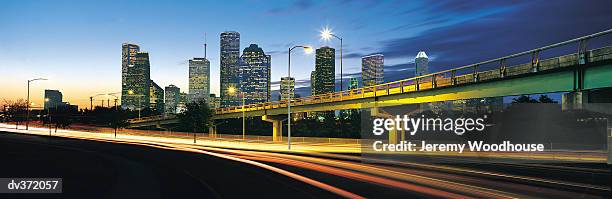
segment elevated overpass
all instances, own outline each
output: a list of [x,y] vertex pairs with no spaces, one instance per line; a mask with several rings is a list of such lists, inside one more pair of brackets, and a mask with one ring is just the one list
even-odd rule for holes
[[[291,100],[291,113],[359,109],[454,100],[504,96],[524,95],[560,92],[579,92],[601,88],[612,87],[612,46],[610,37],[602,39],[607,46],[588,50],[587,41],[605,36],[610,36],[612,29],[605,31],[511,55],[478,63],[407,79],[373,86],[338,92],[305,97]],[[213,117],[214,120],[234,118],[261,116],[267,116],[263,119],[271,122],[274,115],[287,115],[287,100],[215,109]],[[145,118],[137,120],[130,120],[130,127],[137,127],[172,123],[179,121],[175,118],[158,117],[156,118]],[[541,54],[572,45],[576,45],[575,53],[566,54],[545,59],[541,59]],[[530,62],[521,64],[509,65],[512,59],[529,58]],[[279,128],[275,122],[274,128]]]

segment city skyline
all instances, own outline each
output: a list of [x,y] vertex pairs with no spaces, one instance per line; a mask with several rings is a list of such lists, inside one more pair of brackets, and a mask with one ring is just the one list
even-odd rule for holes
[[[460,6],[452,2],[437,2],[417,1],[410,4],[390,1],[380,2],[318,2],[308,1],[272,2],[265,6],[250,2],[233,2],[226,4],[195,2],[191,4],[177,5],[156,4],[145,5],[141,2],[107,2],[93,9],[91,2],[49,2],[7,1],[0,9],[0,24],[7,29],[0,34],[0,68],[12,75],[0,81],[8,88],[0,92],[0,97],[7,99],[25,98],[25,80],[42,76],[50,80],[32,85],[32,103],[43,104],[43,89],[62,90],[67,101],[84,108],[89,106],[89,96],[120,91],[121,85],[118,45],[125,42],[138,44],[150,53],[151,77],[162,87],[172,84],[184,89],[188,88],[188,59],[203,56],[204,33],[216,37],[223,31],[234,30],[242,34],[241,47],[255,42],[276,60],[272,64],[272,90],[278,90],[278,82],[281,76],[286,76],[286,49],[288,44],[308,44],[316,48],[326,45],[339,50],[339,42],[320,40],[318,30],[328,27],[345,39],[344,65],[345,83],[350,76],[360,75],[360,56],[379,52],[385,56],[385,72],[396,76],[385,77],[386,81],[413,76],[415,67],[412,63],[417,52],[424,49],[429,55],[430,72],[480,61],[602,30],[610,19],[603,8],[572,2],[557,2],[547,5],[553,11],[537,13],[544,20],[530,21],[525,15],[531,10],[543,10],[537,1],[516,3],[498,2],[479,3],[473,2]],[[309,84],[310,73],[314,68],[314,55],[294,57],[292,76],[296,76],[296,90]],[[215,11],[195,14],[188,11],[202,9],[219,10],[235,8],[239,16],[268,19],[265,29],[236,20],[215,18],[220,12]],[[219,94],[219,40],[210,39],[211,93]],[[118,10],[128,9],[141,6],[143,16],[132,18],[119,17]],[[523,30],[538,28],[545,31],[519,31],[510,38],[508,31],[519,27]],[[599,17],[603,20],[581,20],[586,12]],[[359,15],[349,14],[351,10],[358,10],[371,5],[368,11]],[[402,23],[393,17],[400,15],[407,21]],[[347,10],[346,14],[333,12],[338,9]],[[491,30],[492,23],[501,28]],[[44,36],[33,36],[39,32],[45,32]],[[27,25],[22,25],[24,20],[33,21]],[[339,67],[336,67],[336,78],[339,74]]]

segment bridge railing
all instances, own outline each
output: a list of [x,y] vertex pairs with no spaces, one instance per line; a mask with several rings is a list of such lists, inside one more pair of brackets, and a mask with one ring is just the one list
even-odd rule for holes
[[[337,92],[292,99],[291,104],[295,106],[324,103],[373,97],[413,92],[443,87],[487,81],[548,70],[583,64],[587,63],[612,59],[612,46],[609,46],[591,50],[587,50],[586,45],[588,40],[612,33],[612,28],[605,31],[538,48],[486,61],[429,74],[406,79],[372,86]],[[283,108],[287,106],[287,100],[271,102],[249,105],[215,109],[215,114],[222,114],[266,109]],[[579,44],[576,53],[545,59],[540,59],[540,55],[543,51],[569,45],[571,44]],[[531,62],[509,66],[506,65],[509,59],[530,55]],[[492,65],[497,66],[492,69],[488,69],[485,65]]]

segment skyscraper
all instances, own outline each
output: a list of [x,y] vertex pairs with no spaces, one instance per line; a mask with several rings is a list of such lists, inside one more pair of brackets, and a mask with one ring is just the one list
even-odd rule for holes
[[44,105],[44,109],[46,110],[50,108],[56,108],[60,106],[63,106],[64,104],[62,101],[63,96],[61,92],[58,90],[48,90],[46,89],[44,93],[45,100]]
[[320,48],[316,49],[315,70],[315,79],[314,77],[315,83],[314,87],[315,89],[315,93],[318,94],[331,93],[335,91],[335,49],[325,46]]
[[230,88],[236,89],[239,87],[238,83],[239,83],[238,79],[239,71],[238,60],[240,56],[240,33],[233,31],[227,31],[220,34],[220,88],[221,106],[224,107],[232,106],[236,106],[240,104],[240,99],[235,93],[233,94],[229,93]]
[[150,110],[159,114],[163,114],[164,112],[164,90],[152,80],[151,79],[150,88],[150,107],[149,105]]
[[176,114],[177,112],[177,107],[180,100],[180,88],[179,88],[174,85],[170,85],[165,87],[165,106],[164,110],[166,114]]
[[415,58],[415,76],[420,76],[425,75],[429,73],[428,66],[428,58],[424,51],[420,51]]
[[282,77],[281,80],[280,88],[280,92],[281,100],[285,100],[289,98],[295,98],[295,79],[292,77]]
[[266,102],[270,100],[271,91],[270,93],[271,71],[271,57],[265,54],[263,50],[255,44],[250,44],[250,46],[244,49],[242,56],[240,57],[239,84],[240,82],[239,91],[245,94],[245,103],[248,104]]
[[134,106],[132,98],[127,97],[131,82],[133,78],[130,73],[129,73],[134,66],[136,53],[139,52],[139,46],[135,44],[123,43],[122,46],[122,95],[121,100],[122,108],[127,108],[128,105]]
[[[314,79],[311,73],[311,77],[314,81],[314,86],[313,84],[314,91],[313,93],[317,95],[329,93],[333,93],[335,90],[335,49],[325,46],[317,49],[316,50],[315,66]],[[321,112],[309,114],[310,116],[314,116],[318,118],[333,118],[335,113],[332,111],[325,111]]]
[[362,80],[364,87],[380,84],[384,83],[384,56],[381,54],[375,54],[362,57]]
[[209,108],[213,109],[220,108],[220,98],[215,95],[216,94],[210,94],[208,104]]
[[188,101],[190,102],[202,100],[207,100],[209,96],[210,92],[210,62],[205,58],[194,58],[189,61],[189,97]]
[[146,52],[139,52],[139,48],[137,45],[124,43],[122,47],[122,107],[127,109],[138,110],[148,107],[150,102],[150,69],[149,54]]

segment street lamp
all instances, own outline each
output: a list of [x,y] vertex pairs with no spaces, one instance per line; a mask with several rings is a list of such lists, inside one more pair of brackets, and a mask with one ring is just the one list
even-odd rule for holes
[[[244,92],[240,91],[240,95],[242,96],[242,126],[243,140],[246,140],[246,136],[245,113],[245,96]],[[235,95],[237,93],[237,89],[233,86],[230,86],[228,89],[228,93],[231,95]]]
[[36,78],[27,81],[27,96],[26,107],[27,111],[26,122],[26,130],[30,129],[29,128],[29,124],[30,110],[30,99],[29,101],[30,93],[30,83],[39,80],[48,80],[44,78]]
[[[301,45],[297,45],[288,49],[288,78],[292,77],[291,76],[291,51],[296,48],[303,48],[304,52],[308,54],[312,52],[312,47],[308,46]],[[287,124],[288,130],[288,148],[290,151],[291,147],[291,94],[289,94],[287,98],[287,104],[288,122],[288,126]],[[281,138],[282,136],[282,131],[281,133]]]
[[340,40],[340,68],[341,66],[340,74],[341,78],[340,85],[340,91],[343,91],[343,38],[340,37],[334,34],[330,29],[327,27],[320,31],[320,35],[324,40],[328,41],[333,37],[334,37]]
[[44,100],[46,104],[47,103],[46,107],[47,109],[47,120],[49,128],[49,136],[51,136],[52,126],[51,127],[51,122],[50,107],[48,103],[50,100],[49,98],[45,98]]

